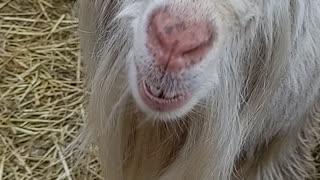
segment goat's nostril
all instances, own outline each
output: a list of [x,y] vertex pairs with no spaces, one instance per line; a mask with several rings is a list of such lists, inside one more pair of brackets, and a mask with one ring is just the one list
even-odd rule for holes
[[184,19],[173,13],[165,10],[158,10],[153,16],[150,20],[150,24],[148,34],[148,42],[147,44],[150,49],[151,53],[155,55],[154,58],[155,62],[160,65],[165,65],[167,70],[179,71],[179,70],[192,65],[199,63],[212,45],[213,37],[213,31],[211,26],[210,28],[210,24],[204,21],[195,21]]

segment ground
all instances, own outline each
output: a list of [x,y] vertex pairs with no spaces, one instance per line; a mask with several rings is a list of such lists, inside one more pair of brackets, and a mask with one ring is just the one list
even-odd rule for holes
[[83,179],[102,179],[99,175],[99,166],[94,155],[88,157],[75,169],[66,163],[67,159],[62,152],[65,147],[74,137],[82,125],[84,100],[83,83],[79,53],[79,39],[77,35],[77,20],[71,12],[75,0],[1,0],[0,5],[0,180],[18,180],[37,179],[41,180],[62,179]]

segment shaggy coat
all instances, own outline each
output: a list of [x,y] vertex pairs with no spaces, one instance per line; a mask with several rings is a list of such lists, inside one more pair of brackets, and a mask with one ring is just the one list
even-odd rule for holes
[[[315,177],[315,168],[310,154],[320,129],[315,116],[320,95],[320,0],[80,0],[79,18],[81,47],[86,69],[87,87],[89,92],[86,125],[78,140],[84,146],[93,143],[99,147],[99,156],[105,180],[256,180],[298,180]],[[215,31],[215,43],[199,65],[186,72],[180,81],[185,84],[179,89],[193,89],[192,99],[184,106],[172,112],[159,112],[148,108],[142,101],[136,89],[140,81],[148,78],[157,83],[156,76],[159,72],[146,48],[148,21],[155,9],[168,6],[173,11],[181,13],[185,19],[208,19]],[[178,79],[168,73],[164,73],[164,77],[160,83],[165,90],[177,88],[173,82]]]

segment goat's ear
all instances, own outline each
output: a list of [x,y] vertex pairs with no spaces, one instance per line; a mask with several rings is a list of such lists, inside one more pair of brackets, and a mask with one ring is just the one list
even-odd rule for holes
[[77,9],[77,15],[79,22],[78,26],[78,31],[80,38],[81,56],[82,54],[83,62],[86,64],[90,62],[91,62],[91,56],[93,52],[95,46],[94,44],[97,38],[96,36],[97,26],[97,21],[99,14],[99,10],[98,8],[100,4],[101,6],[103,0],[78,0],[76,4],[75,5]]
[[78,32],[80,37],[80,41],[81,51],[84,59],[84,63],[90,62],[91,56],[94,52],[94,48],[96,47],[96,43],[100,37],[97,36],[102,34],[98,32],[105,31],[106,27],[113,16],[114,18],[115,8],[118,4],[118,1],[110,0],[78,0],[74,7],[78,9],[77,16],[79,20],[79,28]]
[[79,22],[79,29],[82,31],[88,32],[92,32],[93,28],[95,28],[96,20],[98,16],[99,10],[101,7],[100,8],[98,7],[102,5],[102,1],[104,0],[78,0],[75,6],[78,10],[76,14],[80,21]]
[[73,17],[78,18],[79,14],[79,9],[80,1],[82,0],[76,0],[72,5],[71,13]]

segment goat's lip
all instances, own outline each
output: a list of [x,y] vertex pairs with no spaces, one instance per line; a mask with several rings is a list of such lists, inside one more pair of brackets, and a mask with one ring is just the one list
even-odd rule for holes
[[145,81],[143,81],[139,86],[139,92],[144,103],[150,108],[157,111],[164,112],[173,111],[183,106],[188,102],[191,97],[191,93],[187,92],[185,92],[176,96],[172,98],[162,98],[154,96],[149,88],[149,87]]

